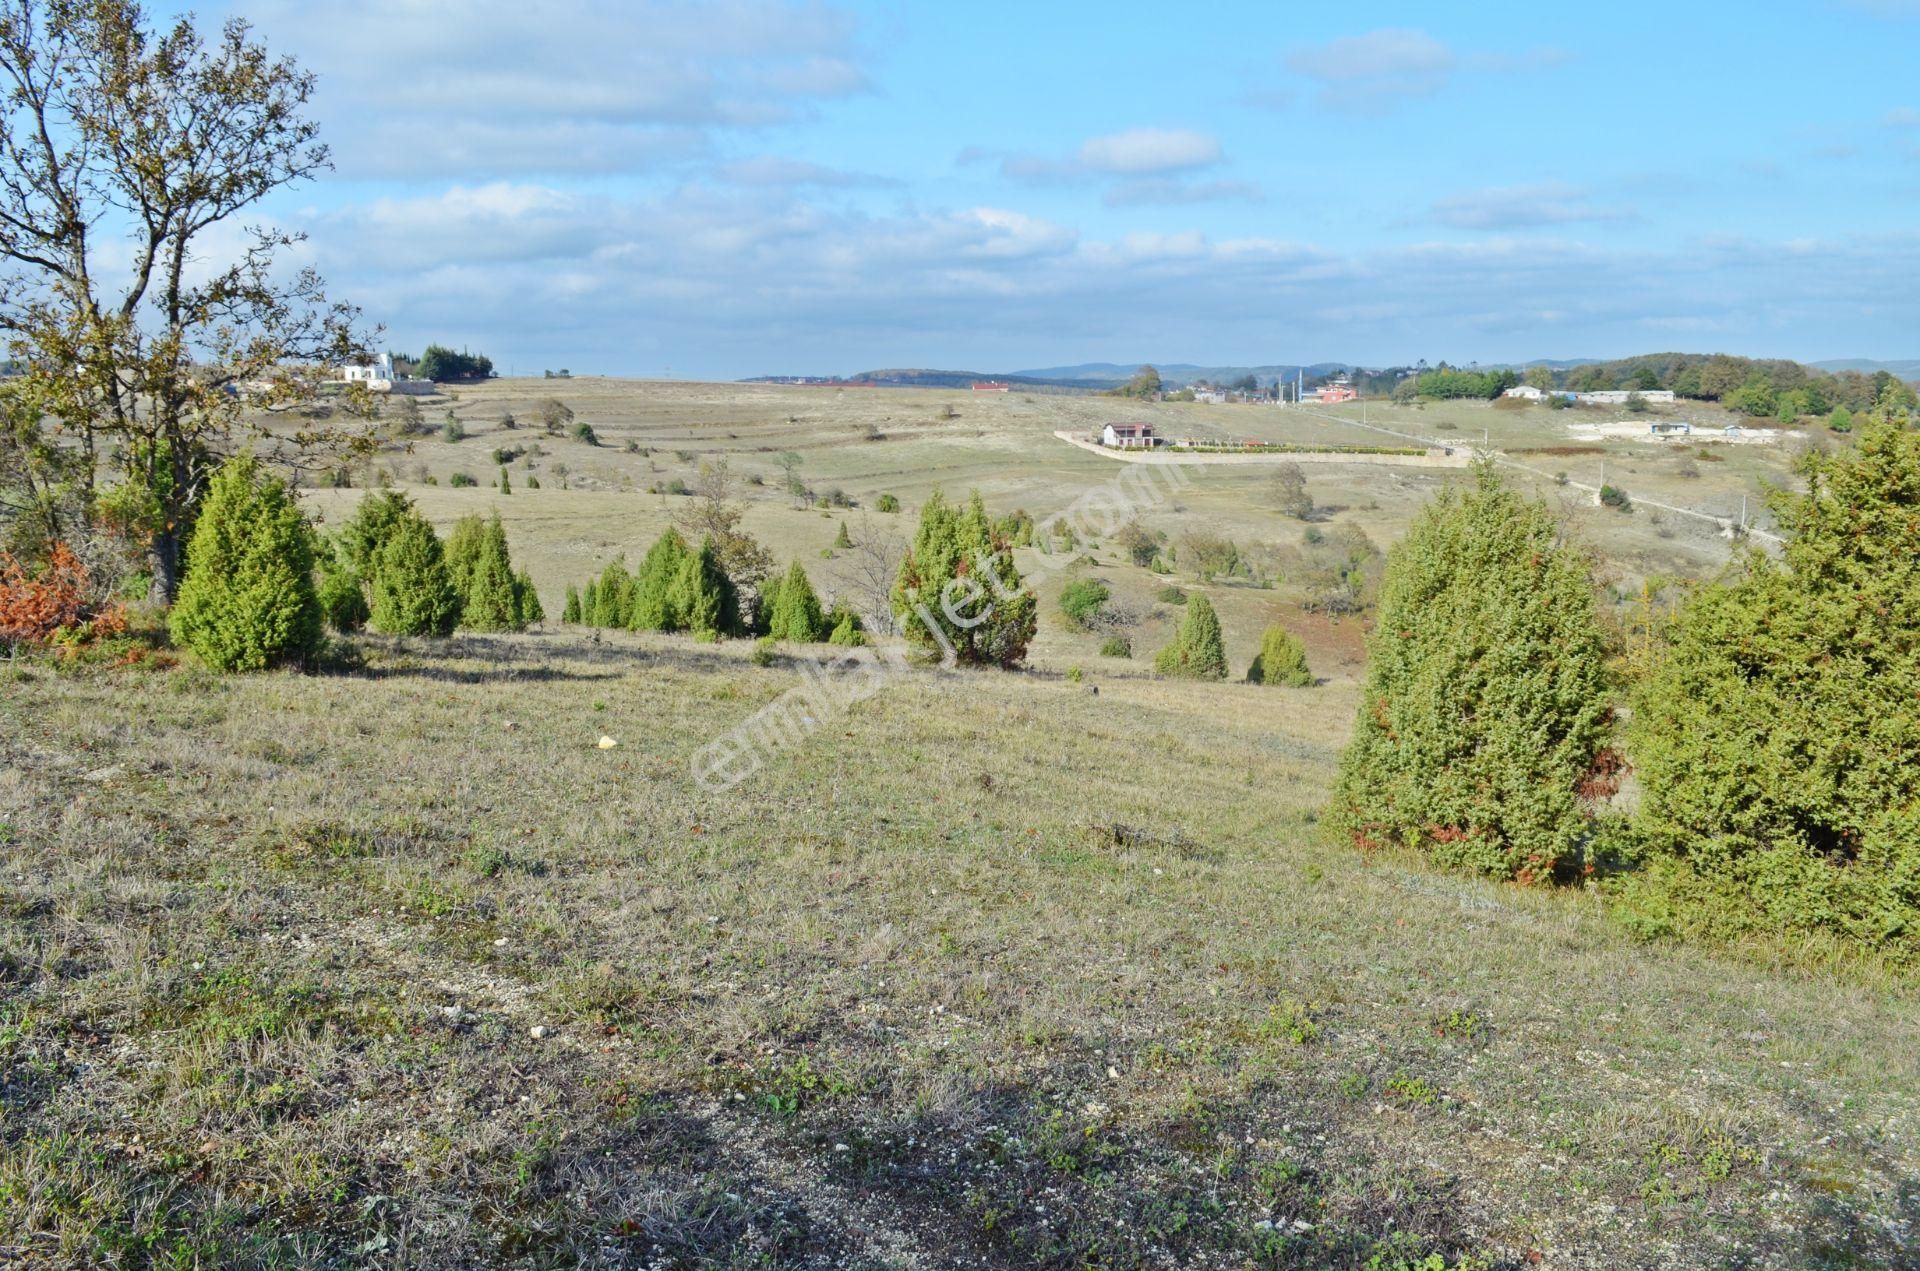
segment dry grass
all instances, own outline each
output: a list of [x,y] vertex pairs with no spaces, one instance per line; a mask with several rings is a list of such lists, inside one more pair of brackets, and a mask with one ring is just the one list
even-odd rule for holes
[[1046,675],[919,675],[887,689],[727,796],[704,795],[686,778],[689,753],[795,682],[791,667],[752,668],[744,648],[653,637],[540,635],[429,646],[373,642],[365,674],[218,680],[193,672],[8,670],[0,694],[0,1132],[0,1258],[50,1264],[305,1265],[1391,1266],[1434,1251],[1478,1266],[1885,1265],[1912,1258],[1920,1009],[1904,984],[1629,941],[1589,897],[1462,882],[1326,841],[1313,824],[1355,696],[1349,682],[1301,692],[1094,676],[1101,693]]

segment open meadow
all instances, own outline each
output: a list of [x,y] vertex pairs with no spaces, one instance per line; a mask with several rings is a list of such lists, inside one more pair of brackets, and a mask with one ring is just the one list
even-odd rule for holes
[[[1044,598],[1026,672],[910,671],[843,712],[826,712],[741,785],[713,792],[692,779],[691,756],[806,679],[799,647],[757,665],[748,644],[569,627],[445,641],[360,637],[360,660],[326,674],[219,677],[163,657],[123,669],[22,662],[0,672],[0,1063],[8,1151],[0,1159],[0,1257],[50,1265],[1367,1267],[1882,1266],[1912,1258],[1920,1187],[1920,1003],[1897,974],[1775,950],[1638,943],[1590,888],[1532,889],[1446,877],[1394,853],[1363,854],[1318,824],[1359,695],[1364,619],[1311,611],[1316,545],[1357,527],[1384,549],[1430,493],[1465,474],[1349,463],[1308,466],[1313,518],[1281,517],[1262,466],[1199,467],[1141,518],[1173,543],[1230,538],[1259,576],[1151,572],[1105,541],[1019,554]],[[1123,468],[1051,436],[1119,416],[1212,435],[1369,444],[1365,428],[1266,408],[1148,406],[1091,398],[581,381],[483,384],[448,402],[469,435],[390,448],[355,483],[386,475],[438,523],[496,508],[555,616],[566,584],[641,555],[687,500],[655,492],[725,455],[747,496],[746,529],[832,590],[867,542],[904,539],[934,487],[1047,521]],[[1390,428],[1465,433],[1481,418],[1506,451],[1710,507],[1787,478],[1787,449],[1729,448],[1679,476],[1683,453],[1649,442],[1564,454],[1562,415],[1453,408],[1392,414]],[[1146,668],[1181,612],[1168,590],[1214,598],[1236,678],[1271,621],[1300,632],[1320,683],[1300,690],[1157,680]],[[1651,574],[1709,575],[1729,556],[1726,539],[1565,498],[1565,517],[1622,589]],[[1137,647],[1123,660],[1061,619],[1059,588],[1084,576],[1107,579]],[[601,444],[546,435],[532,419],[543,396],[561,396]],[[778,457],[793,451],[803,483],[858,507],[796,507]],[[304,491],[324,525],[344,520],[360,489]],[[491,449],[530,446],[501,495]]]
[[[918,508],[936,488],[954,500],[977,488],[996,516],[1023,509],[1043,525],[1121,476],[1123,465],[1058,440],[1054,430],[1093,432],[1112,419],[1151,422],[1159,433],[1334,446],[1412,445],[1414,438],[1493,448],[1514,461],[1507,478],[1563,509],[1570,526],[1597,554],[1605,579],[1626,597],[1649,577],[1707,578],[1726,564],[1735,547],[1713,524],[1648,510],[1616,511],[1553,479],[1557,473],[1596,488],[1603,480],[1650,499],[1734,518],[1746,496],[1752,524],[1768,525],[1761,501],[1770,484],[1794,484],[1790,460],[1807,444],[1823,444],[1811,429],[1772,447],[1652,441],[1571,442],[1569,426],[1619,417],[1614,411],[1494,408],[1478,402],[1396,407],[1371,403],[1298,411],[1269,406],[1142,402],[1091,396],[578,379],[490,381],[423,402],[422,417],[436,431],[390,447],[354,474],[355,487],[383,479],[409,494],[442,530],[466,513],[501,513],[518,562],[529,566],[549,614],[557,617],[565,584],[584,581],[617,556],[633,566],[689,501],[671,488],[696,486],[700,464],[725,457],[746,501],[745,528],[785,561],[799,559],[819,586],[874,609],[854,584],[857,561],[826,558],[843,521],[855,537],[905,543]],[[1356,527],[1380,551],[1392,546],[1424,499],[1465,473],[1355,463],[1302,464],[1316,511],[1306,523],[1277,512],[1271,465],[1186,467],[1179,487],[1141,513],[1140,521],[1176,544],[1185,536],[1229,540],[1276,585],[1259,589],[1224,574],[1212,591],[1234,660],[1250,660],[1263,626],[1278,620],[1301,630],[1323,674],[1350,674],[1359,668],[1360,625],[1302,611],[1303,580],[1317,563],[1305,539],[1335,539],[1342,526]],[[1153,601],[1163,586],[1196,581],[1187,569],[1161,578],[1102,543],[1086,562],[1141,619],[1137,653],[1147,655],[1168,636],[1179,613]],[[1101,640],[1042,621],[1035,665],[1059,671],[1095,657]],[[595,430],[598,446],[544,433],[536,416],[550,398]],[[798,455],[797,476],[819,496],[840,495],[858,507],[798,507],[786,492],[782,454]],[[363,491],[323,489],[305,495],[325,526],[345,519]],[[1036,566],[1043,611],[1051,615],[1065,563],[1022,552],[1022,568]],[[1692,418],[1717,431],[1729,418],[1710,404],[1690,404],[1662,418]],[[493,450],[523,450],[508,466],[513,494],[501,496]],[[456,443],[436,435],[450,410],[466,436]],[[902,501],[897,517],[872,511],[883,493]],[[456,472],[476,479],[471,489],[451,486]]]

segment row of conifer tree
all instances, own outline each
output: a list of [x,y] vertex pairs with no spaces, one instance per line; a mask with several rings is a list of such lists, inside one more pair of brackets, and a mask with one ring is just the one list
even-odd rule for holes
[[689,633],[701,638],[765,635],[782,640],[857,645],[863,642],[861,619],[841,601],[826,609],[799,562],[771,582],[748,589],[727,576],[711,538],[694,549],[676,529],[669,528],[651,547],[636,570],[629,572],[622,559],[610,562],[595,579],[566,589],[561,621],[598,628]]
[[313,659],[325,643],[325,627],[345,633],[368,627],[388,634],[445,636],[458,627],[479,631],[514,631],[543,619],[542,605],[527,573],[514,570],[500,518],[466,517],[456,524],[445,544],[407,496],[393,491],[371,492],[337,533],[323,536],[315,530],[285,482],[271,475],[249,454],[230,460],[214,475],[188,544],[186,572],[169,620],[172,636],[216,669],[242,671]]

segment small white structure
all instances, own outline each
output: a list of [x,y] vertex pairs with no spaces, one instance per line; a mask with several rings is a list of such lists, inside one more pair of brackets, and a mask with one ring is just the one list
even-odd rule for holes
[[1543,401],[1548,395],[1545,391],[1532,385],[1522,384],[1504,390],[1502,397],[1520,399],[1535,402]]
[[348,383],[363,383],[376,390],[388,390],[395,378],[391,356],[385,352],[376,356],[370,364],[348,364],[342,368],[342,379]]
[[1635,396],[1648,403],[1674,403],[1677,395],[1671,390],[1657,390],[1605,390],[1576,393],[1576,400],[1585,404],[1608,405],[1622,405]]
[[1193,392],[1195,401],[1208,403],[1223,404],[1229,399],[1226,391],[1215,388],[1195,388]]
[[1106,447],[1120,449],[1150,449],[1158,444],[1151,425],[1140,423],[1109,423],[1102,429],[1101,444]]

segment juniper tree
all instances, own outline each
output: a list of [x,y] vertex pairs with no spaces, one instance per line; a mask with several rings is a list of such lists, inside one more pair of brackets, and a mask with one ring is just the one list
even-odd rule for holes
[[1221,630],[1216,612],[1205,594],[1195,593],[1189,600],[1176,635],[1155,657],[1155,670],[1161,674],[1185,678],[1221,680],[1226,677],[1227,667]]
[[718,552],[713,539],[703,540],[700,548],[683,559],[670,600],[683,627],[697,636],[710,639],[737,633],[737,607],[735,590],[720,565]]
[[581,600],[577,588],[570,583],[566,588],[561,621],[566,624],[579,624],[581,620]]
[[1790,534],[1778,560],[1751,550],[1721,582],[1702,587],[1679,611],[1670,629],[1667,651],[1636,695],[1628,741],[1644,794],[1634,822],[1670,908],[1682,924],[1724,930],[1815,931],[1882,948],[1906,960],[1920,955],[1920,436],[1885,422],[1865,427],[1855,450],[1805,457],[1806,494],[1775,496],[1776,513]]
[[826,632],[823,612],[817,596],[800,563],[796,560],[790,566],[773,595],[768,623],[768,633],[776,639],[805,643],[819,640]]
[[413,500],[398,491],[387,490],[369,493],[363,497],[352,516],[341,526],[337,540],[344,555],[347,566],[365,582],[370,582],[375,557],[394,529],[414,508]]
[[513,590],[516,614],[516,629],[522,629],[545,620],[545,611],[529,572],[523,569],[514,573]]
[[344,634],[362,629],[370,616],[365,587],[359,574],[353,570],[343,546],[335,539],[321,539],[316,546],[317,592],[326,624],[334,630]]
[[598,627],[599,623],[599,611],[596,582],[590,579],[581,591],[581,620],[583,624]]
[[1589,827],[1581,791],[1606,741],[1612,714],[1589,557],[1568,541],[1546,504],[1526,500],[1501,484],[1491,463],[1481,463],[1468,490],[1446,492],[1425,506],[1389,559],[1375,627],[1369,639],[1369,668],[1353,737],[1343,757],[1331,811],[1332,822],[1363,844],[1389,842],[1415,847],[1444,865],[1522,881],[1547,879],[1574,860]]
[[443,554],[447,570],[464,602],[471,590],[473,573],[481,555],[487,534],[487,523],[478,514],[468,514],[456,519],[443,544]]
[[614,559],[603,570],[596,587],[594,625],[605,628],[625,629],[630,625],[634,598],[633,579],[627,574],[622,559]]
[[460,619],[461,596],[447,567],[443,547],[428,521],[410,509],[396,524],[375,558],[371,583],[371,626],[387,634],[443,637],[450,634]]
[[522,629],[526,624],[521,617],[521,600],[518,594],[503,526],[497,514],[488,522],[482,523],[472,559],[463,580],[462,625],[474,631],[509,631]]
[[1304,645],[1283,627],[1273,624],[1263,633],[1261,649],[1250,666],[1247,677],[1253,683],[1294,687],[1312,686],[1314,678],[1307,661]]
[[684,622],[675,605],[674,596],[683,564],[689,553],[685,540],[675,529],[668,528],[650,548],[636,574],[630,620],[635,630],[672,631],[682,627]]
[[313,532],[285,483],[264,473],[252,456],[240,456],[225,464],[214,474],[188,550],[186,574],[169,623],[173,639],[193,649],[209,666],[221,671],[250,671],[311,656],[321,645],[323,616],[313,579],[315,552]]
[[1014,666],[1023,660],[1037,624],[1037,603],[1015,567],[1009,545],[993,537],[980,495],[974,491],[965,510],[952,507],[937,490],[923,506],[916,536],[903,561],[891,598],[907,639],[927,655],[950,655],[963,665]]

